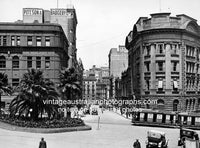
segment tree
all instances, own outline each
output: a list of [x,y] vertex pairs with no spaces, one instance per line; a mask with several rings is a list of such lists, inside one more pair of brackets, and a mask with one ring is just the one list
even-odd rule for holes
[[12,93],[11,92],[11,87],[9,87],[8,83],[8,79],[6,74],[4,73],[0,73],[0,117],[1,115],[1,96],[3,93],[8,94]]
[[58,105],[50,104],[47,103],[47,101],[52,100],[58,100],[59,95],[58,94],[55,89],[54,86],[53,82],[43,78],[43,74],[41,70],[30,69],[32,70],[28,70],[28,72],[24,74],[19,86],[20,87],[20,91],[18,95],[12,101],[10,105],[10,109],[11,115],[15,115],[17,112],[19,116],[27,116],[30,114],[31,119],[36,120],[38,120],[39,115],[41,115],[41,117],[44,112],[47,112],[49,118],[54,117],[57,115],[58,111]]
[[[68,100],[74,100],[78,98],[78,96],[80,96],[82,91],[81,86],[79,79],[79,74],[77,73],[76,72],[74,68],[67,68],[69,69],[62,70],[60,73],[60,83],[59,88],[61,92],[62,96],[63,99]],[[71,104],[68,104],[68,107],[71,107]]]

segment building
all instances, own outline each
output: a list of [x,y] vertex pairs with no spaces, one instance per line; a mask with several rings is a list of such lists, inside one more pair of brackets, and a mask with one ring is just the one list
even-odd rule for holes
[[[129,63],[131,78],[131,93],[136,96],[136,99],[145,100],[149,103],[142,103],[141,106],[149,108],[172,111],[199,111],[200,101],[200,86],[199,82],[200,76],[200,71],[199,67],[200,63],[200,26],[198,25],[196,20],[186,15],[182,14],[175,17],[170,16],[170,13],[158,13],[152,14],[150,18],[144,17],[140,17],[134,26],[132,31],[127,35],[125,45],[128,50],[129,60],[128,65]],[[156,101],[156,103],[152,103]]]
[[[68,58],[69,60],[68,51],[68,41],[63,30],[61,26],[57,24],[28,23],[0,23],[0,72],[8,74],[8,82],[12,87],[16,87],[19,83],[24,73],[26,73],[28,69],[34,68],[35,69],[39,69],[43,71],[44,77],[49,79],[55,83],[59,83],[59,71],[63,68],[68,67]],[[4,99],[1,100],[5,101]]]
[[76,68],[78,63],[77,58],[76,39],[76,33],[77,19],[76,12],[73,6],[69,4],[67,8],[57,8],[48,10],[44,10],[40,8],[24,8],[23,11],[23,22],[26,23],[45,23],[59,24],[61,25],[66,36],[68,40],[69,48],[68,52],[69,58],[68,63],[69,67],[74,67]]
[[108,58],[109,56],[109,68],[110,84],[109,97],[111,98],[115,98],[116,94],[115,96],[115,80],[116,78],[120,78],[121,77],[121,73],[127,69],[128,65],[128,50],[124,47],[126,46],[119,45],[119,48],[112,48],[109,53]]
[[[84,74],[83,83],[84,81],[83,88],[83,98],[87,100],[99,100],[108,99],[109,93],[109,71],[108,67],[101,67],[99,68],[94,65],[93,66],[91,69],[85,71]],[[93,90],[94,89],[96,90]]]
[[121,75],[122,71],[126,70],[128,66],[128,50],[124,47],[126,46],[119,45],[119,47],[117,48],[112,48],[110,51],[109,56],[108,54],[109,60],[109,75],[115,77],[115,78],[117,77],[121,77]]
[[94,74],[90,74],[89,76],[84,78],[83,81],[83,99],[88,101],[92,101],[96,100],[96,87],[97,79],[96,79]]

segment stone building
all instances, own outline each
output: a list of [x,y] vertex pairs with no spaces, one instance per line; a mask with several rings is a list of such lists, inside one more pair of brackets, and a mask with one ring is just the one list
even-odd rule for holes
[[87,70],[86,69],[84,73],[83,84],[83,98],[86,100],[99,100],[108,99],[109,95],[109,72],[108,67],[96,67],[94,64],[93,67],[91,69]]
[[84,78],[83,81],[83,99],[88,101],[92,101],[96,100],[96,87],[97,79],[96,79],[94,74],[90,74],[89,76]]
[[110,98],[114,98],[116,97],[115,92],[115,80],[116,78],[120,78],[121,77],[121,73],[127,69],[128,65],[128,50],[124,47],[126,46],[119,45],[119,47],[117,48],[112,48],[110,51],[108,56],[109,60],[109,68],[110,84],[109,96]]
[[193,111],[199,111],[200,103],[200,82],[199,84],[200,76],[200,28],[196,20],[186,15],[182,14],[175,17],[170,16],[170,13],[158,13],[152,14],[150,18],[144,17],[139,18],[131,31],[126,38],[126,48],[128,49],[129,59],[129,66],[131,70],[131,93],[135,95],[137,99],[148,100],[147,104],[143,102],[141,106],[148,108],[161,109],[163,110],[188,112]]
[[76,39],[76,29],[78,21],[77,20],[76,12],[73,6],[74,5],[68,5],[67,8],[57,8],[48,10],[44,10],[40,8],[23,8],[23,22],[26,23],[46,23],[44,24],[50,23],[57,24],[61,25],[66,36],[68,40],[69,48],[68,52],[69,58],[68,63],[69,67],[74,67],[76,68],[78,64],[77,58]]
[[44,77],[50,79],[55,83],[59,83],[59,71],[63,68],[68,67],[68,58],[69,60],[68,51],[68,41],[63,30],[61,26],[57,24],[51,24],[29,23],[0,23],[0,72],[8,74],[8,81],[11,86],[14,87],[18,85],[24,73],[26,73],[28,69],[34,68],[35,69],[39,69],[43,71]]

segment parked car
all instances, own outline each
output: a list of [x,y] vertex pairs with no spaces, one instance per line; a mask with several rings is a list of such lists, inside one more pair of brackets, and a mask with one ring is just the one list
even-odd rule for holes
[[193,130],[185,128],[180,128],[180,137],[178,141],[178,146],[184,146],[186,142],[186,140],[188,141],[192,140],[190,141],[195,141],[199,146],[199,137],[197,132]]
[[146,148],[167,148],[168,146],[168,141],[166,141],[165,134],[166,133],[154,130],[151,130],[147,132],[147,135]]
[[92,109],[91,114],[92,115],[98,115],[98,113],[97,109]]

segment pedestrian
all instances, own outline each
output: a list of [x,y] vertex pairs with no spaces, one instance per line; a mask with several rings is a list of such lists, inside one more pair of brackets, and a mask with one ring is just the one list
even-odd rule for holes
[[39,148],[47,148],[47,146],[46,142],[42,136],[40,143],[39,144]]
[[138,139],[137,138],[133,145],[133,148],[141,148],[141,145]]

